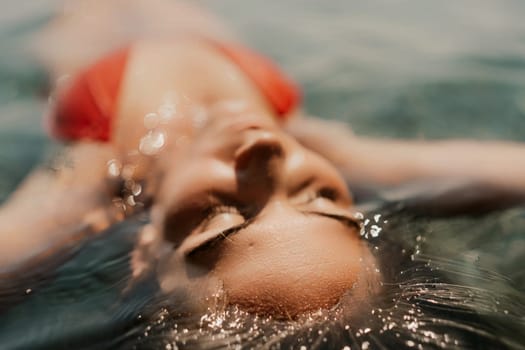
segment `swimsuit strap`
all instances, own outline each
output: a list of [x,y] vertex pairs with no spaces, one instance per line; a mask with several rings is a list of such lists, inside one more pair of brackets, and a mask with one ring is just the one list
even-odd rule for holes
[[127,47],[107,56],[96,63],[75,78],[72,83],[59,98],[55,108],[49,119],[49,126],[51,135],[59,139],[68,140],[88,139],[98,141],[110,141],[111,131],[121,84],[129,54],[131,48]]
[[214,46],[238,66],[255,84],[259,88],[261,93],[266,97],[279,117],[283,119],[292,111],[297,107],[300,101],[300,90],[294,82],[290,79],[269,59],[242,46],[228,43],[213,42]]
[[[130,47],[126,47],[111,54],[102,59],[77,76],[64,93],[59,96],[57,103],[48,120],[51,135],[59,139],[72,141],[82,139],[107,142],[110,138],[121,84],[130,52]],[[279,117],[283,119],[299,105],[300,95],[298,87],[288,78],[268,59],[239,45],[228,44],[207,40],[210,44],[236,64],[255,84],[270,103]]]

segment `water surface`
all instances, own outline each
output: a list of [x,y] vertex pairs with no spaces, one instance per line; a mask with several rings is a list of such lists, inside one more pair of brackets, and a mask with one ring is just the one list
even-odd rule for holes
[[[262,2],[239,0],[211,0],[202,2],[224,17],[247,43],[274,58],[304,87],[306,111],[320,117],[348,121],[356,133],[381,137],[426,138],[432,139],[461,137],[525,141],[525,3],[518,0],[487,1],[483,0],[461,1],[377,0],[364,2],[288,0],[284,2]],[[73,250],[74,259],[43,279],[54,279],[54,284],[44,286],[39,295],[33,280],[21,290],[28,291],[27,301],[9,310],[0,317],[0,340],[7,348],[68,348],[68,344],[76,344],[92,340],[105,339],[101,346],[108,346],[107,335],[128,332],[129,339],[136,339],[137,328],[130,327],[130,319],[136,321],[141,309],[153,298],[154,282],[138,285],[136,293],[126,299],[119,293],[129,283],[128,254],[131,244],[129,240],[147,217],[115,227],[107,239],[84,242]],[[418,221],[409,215],[398,217],[397,230],[403,230],[405,239],[413,239],[411,248],[416,249],[416,237],[424,238],[420,259],[430,259],[454,276],[456,283],[488,290],[492,302],[478,305],[496,308],[491,317],[501,317],[523,309],[525,240],[525,210],[518,208],[474,218],[435,219]],[[41,116],[46,106],[46,74],[27,49],[28,40],[55,13],[58,1],[50,0],[21,3],[11,0],[0,0],[0,171],[0,201],[4,200],[22,178],[55,146],[48,141],[41,127]],[[517,296],[514,310],[497,309],[498,292]],[[523,326],[523,316],[514,315],[512,321],[518,330]]]

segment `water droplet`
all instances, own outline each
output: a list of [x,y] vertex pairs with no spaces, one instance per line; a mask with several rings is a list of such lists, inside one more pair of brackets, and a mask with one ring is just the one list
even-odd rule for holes
[[158,114],[156,113],[149,113],[144,116],[143,124],[144,122],[144,127],[149,130],[156,128],[159,124],[160,122],[160,118]]
[[382,231],[382,228],[376,225],[372,225],[370,229],[370,235],[375,238],[376,237],[378,237],[380,232]]
[[166,142],[166,135],[164,131],[156,130],[151,130],[141,139],[139,147],[140,152],[145,155],[156,155],[164,146]]
[[31,290],[33,289],[30,288],[26,289],[25,293],[28,294],[29,294],[33,291]]
[[126,203],[131,206],[135,206],[136,204],[134,196],[131,195],[127,197]]
[[170,121],[174,116],[176,111],[175,104],[170,101],[166,101],[160,106],[159,107],[157,111],[161,119],[161,123],[166,123]]
[[341,349],[344,350],[351,350],[351,347],[349,346],[345,346]]
[[374,220],[377,224],[378,223],[380,218],[381,218],[381,214],[378,214],[374,215]]
[[417,330],[418,326],[419,326],[417,322],[415,321],[413,321],[411,322],[406,325],[407,329],[412,330],[410,331],[414,331]]
[[107,162],[107,172],[110,177],[118,177],[120,174],[122,168],[122,164],[117,160],[116,159],[112,159]]
[[369,349],[370,343],[368,341],[364,341],[361,345],[362,350],[366,350]]
[[131,194],[132,192],[133,196],[137,196],[141,194],[142,190],[142,186],[138,183],[136,183],[134,182],[131,187]]

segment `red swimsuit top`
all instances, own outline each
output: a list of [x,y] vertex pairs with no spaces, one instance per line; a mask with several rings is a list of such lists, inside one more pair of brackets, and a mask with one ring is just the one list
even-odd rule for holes
[[[101,141],[109,141],[111,137],[111,130],[116,111],[116,105],[121,84],[130,52],[130,47],[117,51],[102,59],[77,76],[65,93],[61,95],[49,120],[51,134],[60,139],[74,141],[72,140],[87,139]],[[269,102],[278,116],[282,119],[299,104],[300,92],[296,85],[289,79],[268,59],[241,46],[212,42],[213,46],[231,60],[252,80]]]

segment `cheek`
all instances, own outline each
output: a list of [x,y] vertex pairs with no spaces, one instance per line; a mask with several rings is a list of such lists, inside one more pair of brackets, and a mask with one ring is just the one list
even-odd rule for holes
[[289,318],[310,311],[334,306],[346,292],[355,290],[362,281],[363,272],[366,268],[365,258],[367,249],[357,238],[332,231],[322,235],[302,232],[302,234],[284,233],[270,239],[262,233],[246,236],[229,243],[214,270],[214,275],[222,281],[229,302],[251,312]]
[[227,187],[232,181],[234,174],[232,169],[226,164],[216,159],[198,154],[186,153],[183,154],[177,153],[171,156],[158,160],[165,169],[162,174],[162,183],[158,190],[157,197],[161,205],[174,204],[172,203],[184,204],[183,198],[191,197],[193,193],[195,195],[209,188],[221,188],[221,186]]

